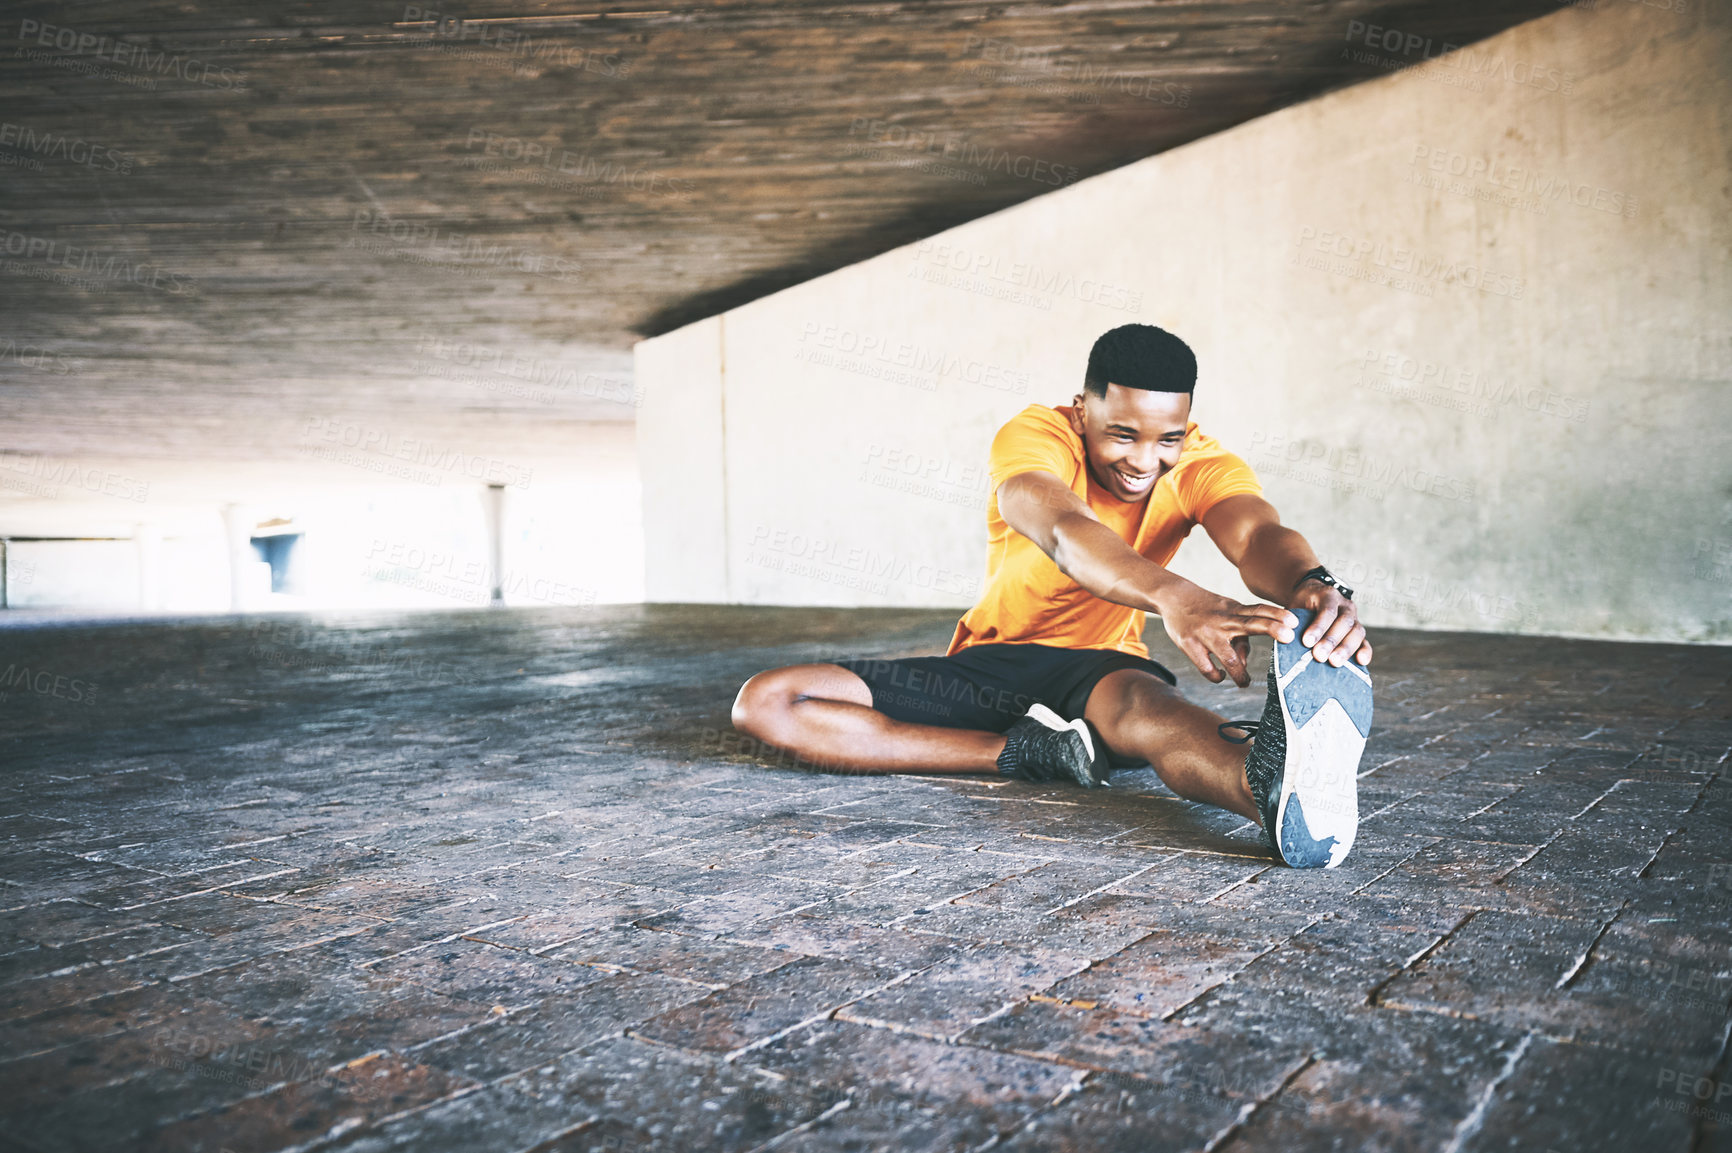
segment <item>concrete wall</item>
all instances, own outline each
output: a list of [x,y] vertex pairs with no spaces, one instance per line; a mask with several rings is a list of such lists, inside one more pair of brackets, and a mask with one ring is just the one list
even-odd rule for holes
[[[1181,334],[1199,353],[1198,422],[1256,466],[1280,510],[1360,592],[1370,621],[1391,625],[1653,639],[1732,641],[1732,338],[1731,2],[1600,0],[1596,10],[1566,9],[1475,46],[1278,113],[969,224],[637,346],[636,379],[646,398],[639,423],[650,599],[846,605],[969,605],[979,585],[984,556],[985,454],[995,428],[1029,402],[1069,403],[1094,337],[1120,322],[1153,322]],[[1373,74],[1427,49],[1348,25],[1341,48]],[[1248,595],[1199,530],[1174,565],[1220,591]]]
[[727,511],[723,395],[723,317],[713,317],[635,347],[634,380],[652,379],[660,383],[655,394],[639,391],[642,401],[637,424],[639,471],[648,481],[642,489],[644,517],[657,531],[645,533],[645,600],[652,602],[728,603],[734,599],[729,592],[725,561],[729,527]]

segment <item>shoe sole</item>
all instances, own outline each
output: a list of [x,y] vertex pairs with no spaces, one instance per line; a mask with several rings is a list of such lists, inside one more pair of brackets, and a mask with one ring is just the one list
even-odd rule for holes
[[[1086,721],[1081,718],[1067,722],[1047,706],[1035,702],[1025,715],[1047,727],[1056,731],[1068,729],[1076,732],[1081,736],[1088,759],[1089,768],[1093,768],[1098,765],[1099,759],[1092,733]],[[1103,778],[1094,786],[1084,787],[1099,787],[1108,784]]]
[[1309,611],[1293,610],[1300,621],[1293,642],[1277,644],[1274,656],[1278,700],[1285,726],[1286,750],[1276,822],[1280,855],[1292,867],[1337,867],[1349,854],[1357,832],[1357,767],[1370,731],[1373,710],[1372,685],[1368,672],[1351,659],[1340,667],[1316,661],[1300,639],[1313,616]]

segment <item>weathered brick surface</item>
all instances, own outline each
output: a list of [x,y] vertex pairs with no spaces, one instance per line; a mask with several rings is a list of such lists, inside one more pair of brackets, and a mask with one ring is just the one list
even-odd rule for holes
[[318,1081],[299,1081],[273,1093],[246,1098],[226,1108],[142,1132],[133,1147],[144,1153],[252,1153],[281,1148],[284,1131],[315,1137],[342,1131],[342,1126],[375,1121],[427,1105],[476,1086],[459,1077],[391,1055],[383,1055],[330,1071]]
[[631,1031],[634,1037],[691,1051],[725,1054],[765,1041],[800,1022],[855,1001],[888,982],[895,974],[829,958],[802,958],[714,993],[697,1002],[662,1015]]
[[789,957],[773,948],[742,945],[646,930],[630,925],[591,931],[546,953],[550,958],[598,968],[603,971],[656,974],[698,986],[720,989],[787,964]]
[[625,1038],[614,1037],[509,1079],[509,1084],[542,1101],[554,1103],[572,1120],[595,1116],[603,1134],[612,1133],[621,1140],[615,1148],[665,1150],[750,1150],[801,1123],[820,1117],[833,1101],[811,1077],[794,1080],[766,1077],[755,1068]]
[[950,1039],[979,1022],[1045,989],[1089,964],[1086,958],[1041,949],[985,943],[953,954],[889,988],[875,992],[838,1011],[836,1018],[939,1039]]
[[[1180,907],[1153,911],[1147,919],[1167,922],[1078,974],[1058,983],[1050,992],[1057,998],[1111,1006],[1120,1010],[1158,1018],[1166,1016],[1232,976],[1282,939],[1282,929],[1271,927],[1260,935],[1257,926],[1228,917],[1226,924],[1185,916],[1190,910]],[[1282,927],[1291,932],[1292,924]]]
[[[1250,1116],[1235,1144],[1242,1148],[1433,1150],[1446,1147],[1458,1131],[1471,1128],[1475,1110],[1488,1095],[1496,1096],[1498,1082],[1522,1038],[1517,1032],[1485,1023],[1432,1013],[1346,1008],[1302,995],[1272,996],[1266,990],[1229,984],[1175,1018],[1182,1024],[1230,1031],[1275,1044],[1298,1045],[1310,1051],[1310,1060],[1271,1103]],[[1548,1102],[1547,1109],[1570,1109],[1570,1100]],[[1466,1145],[1470,1148],[1503,1148],[1499,1145]]]
[[[637,607],[307,622],[305,634],[326,655],[386,644],[464,672],[439,684],[385,666],[261,662],[245,622],[7,629],[8,658],[87,674],[105,689],[98,711],[13,693],[0,709],[0,1146],[65,1153],[87,1149],[624,1150],[1161,1149],[1725,1149],[1732,1140],[1728,1030],[1732,1005],[1732,655],[1720,650],[1408,633],[1379,634],[1378,723],[1361,769],[1361,836],[1345,867],[1319,874],[1274,866],[1244,819],[1176,799],[1149,769],[1119,773],[1108,791],[934,774],[900,777],[817,773],[738,739],[726,719],[737,683],[760,668],[838,653],[939,651],[951,614]],[[1182,691],[1226,716],[1258,716],[1262,696],[1181,673]]]
[[659,976],[621,973],[599,979],[572,992],[550,997],[523,1009],[506,1013],[493,1012],[461,1029],[448,1029],[444,1035],[412,1048],[416,1059],[483,1083],[519,1072],[704,998],[705,989]]
[[1013,1010],[976,1026],[963,1038],[967,1042],[1109,1075],[1093,1079],[1136,1094],[1153,1085],[1168,1095],[1203,1094],[1245,1103],[1273,1095],[1287,1078],[1310,1058],[1311,1050],[1303,1045],[1178,1024],[1083,1001],[1064,1003],[1041,997],[1016,1006]]
[[878,1148],[894,1147],[892,1123],[930,1118],[926,1126],[914,1125],[910,1136],[925,1138],[928,1148],[977,1147],[1037,1116],[1081,1081],[1083,1071],[1010,1053],[968,1045],[948,1045],[925,1038],[849,1022],[826,1022],[778,1041],[751,1056],[752,1065],[818,1096],[825,1103],[847,1100],[850,1108],[836,1115],[831,1127],[845,1131],[856,1127],[847,1115],[858,1108],[862,1128],[874,1134]]
[[1175,1153],[1206,1148],[1216,1136],[1230,1132],[1244,1106],[1242,1101],[1200,1089],[1167,1087],[1120,1078],[1091,1083],[1060,1107],[1041,1114],[1013,1132],[999,1148],[1024,1153],[1077,1149],[1113,1153]]
[[1714,1088],[1703,1085],[1710,1097],[1706,1104],[1696,1096],[1699,1082],[1708,1081],[1712,1066],[1700,1062],[1629,1054],[1608,1047],[1571,1045],[1536,1037],[1505,1080],[1485,1099],[1486,1109],[1473,1138],[1479,1148],[1634,1149],[1693,1149],[1713,1146],[1693,1143],[1699,1132],[1706,1138],[1709,1125],[1701,1114],[1724,1112],[1713,1105]]

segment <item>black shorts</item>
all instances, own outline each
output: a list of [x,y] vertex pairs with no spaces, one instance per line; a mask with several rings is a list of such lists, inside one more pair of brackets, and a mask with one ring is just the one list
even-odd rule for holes
[[[1170,684],[1177,684],[1172,672],[1153,660],[1112,650],[1074,649],[1038,644],[983,644],[966,647],[954,655],[898,659],[858,658],[833,662],[860,676],[870,688],[874,709],[900,721],[1002,733],[1035,703],[1044,703],[1066,721],[1082,717],[1092,688],[1108,673],[1127,668],[1149,672]],[[1116,756],[1112,760],[1119,765],[1144,763]]]

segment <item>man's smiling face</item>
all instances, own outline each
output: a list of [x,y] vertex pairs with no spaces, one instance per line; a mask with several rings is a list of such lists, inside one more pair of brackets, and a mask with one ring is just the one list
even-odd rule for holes
[[1074,398],[1081,415],[1071,416],[1072,426],[1083,439],[1089,470],[1097,484],[1122,502],[1138,502],[1147,497],[1156,482],[1178,462],[1191,407],[1191,394],[1128,388],[1109,382],[1104,398],[1085,392]]

